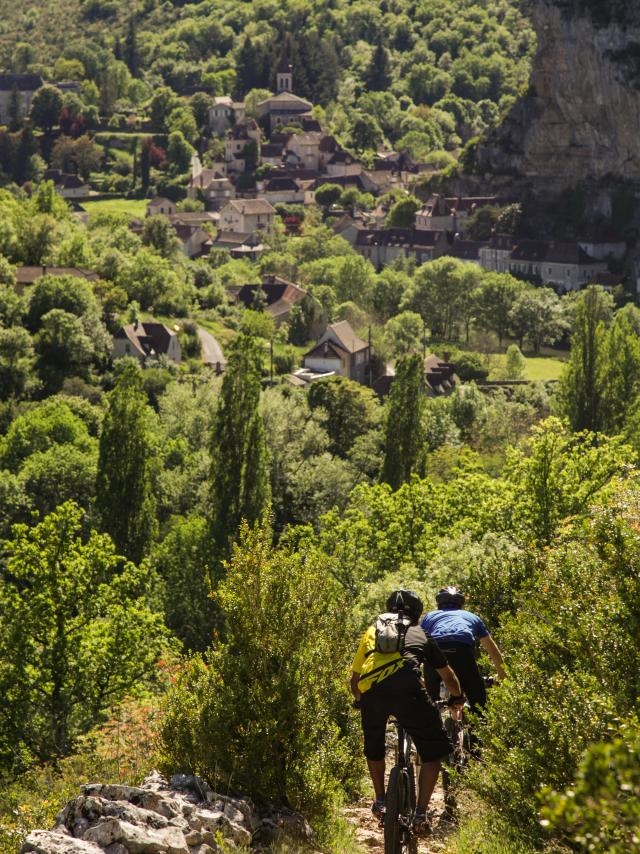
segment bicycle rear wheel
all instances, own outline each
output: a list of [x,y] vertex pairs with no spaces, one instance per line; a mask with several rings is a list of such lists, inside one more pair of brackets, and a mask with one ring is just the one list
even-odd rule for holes
[[386,808],[384,826],[385,854],[417,854],[417,841],[411,832],[411,824],[415,807],[415,777],[412,767],[404,768],[396,766],[391,771],[387,787]]

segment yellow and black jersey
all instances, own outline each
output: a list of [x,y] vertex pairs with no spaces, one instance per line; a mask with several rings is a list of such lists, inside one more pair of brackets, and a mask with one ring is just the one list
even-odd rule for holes
[[404,668],[414,669],[418,674],[422,665],[426,660],[435,670],[447,666],[446,659],[435,643],[420,626],[411,626],[406,633],[402,652],[382,653],[376,650],[376,637],[375,626],[371,626],[364,632],[352,664],[352,671],[359,674],[358,688],[363,693]]

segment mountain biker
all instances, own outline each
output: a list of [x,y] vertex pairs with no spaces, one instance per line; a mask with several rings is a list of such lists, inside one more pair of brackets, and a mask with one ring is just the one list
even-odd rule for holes
[[400,652],[380,653],[376,647],[376,628],[373,624],[363,635],[352,665],[351,690],[360,708],[364,738],[364,750],[376,797],[371,811],[380,817],[384,814],[385,792],[385,732],[388,718],[393,715],[410,735],[422,760],[418,784],[419,791],[413,825],[417,832],[426,832],[429,827],[426,816],[427,807],[437,780],[442,758],[450,754],[451,746],[443,727],[439,713],[426,692],[421,676],[421,667],[427,661],[446,685],[452,696],[452,702],[464,702],[457,677],[436,645],[420,627],[419,622],[424,604],[412,590],[396,590],[387,599],[387,612],[407,616],[410,625],[406,630]]
[[[480,713],[486,702],[486,688],[475,658],[475,647],[477,640],[486,651],[495,667],[500,680],[506,677],[502,655],[481,618],[469,611],[463,610],[465,594],[453,585],[440,590],[436,596],[437,609],[426,614],[420,625],[433,639],[444,654],[457,676],[463,691],[469,702],[472,711]],[[427,689],[433,700],[438,699],[441,679],[435,668],[425,668]]]

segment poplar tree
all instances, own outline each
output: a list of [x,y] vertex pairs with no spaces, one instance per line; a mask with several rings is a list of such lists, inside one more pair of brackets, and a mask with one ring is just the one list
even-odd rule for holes
[[391,84],[390,60],[388,50],[379,42],[372,56],[370,64],[365,75],[365,81],[368,89],[372,91],[384,91],[388,89]]
[[423,422],[426,406],[424,365],[420,354],[411,354],[399,360],[387,404],[385,431],[385,453],[382,474],[382,480],[387,483],[395,490],[410,479],[412,473],[419,471],[425,450]]
[[573,334],[571,340],[571,353],[560,384],[559,397],[563,414],[567,417],[574,431],[587,430],[597,432],[603,428],[603,396],[605,392],[607,324],[611,316],[613,303],[612,298],[597,286],[590,286],[578,296],[577,301]]
[[143,392],[139,368],[132,365],[125,368],[111,393],[100,439],[96,492],[96,506],[103,530],[111,536],[118,552],[137,564],[145,557],[154,538],[157,526],[155,500],[152,483],[155,457],[150,421],[151,412]]
[[137,41],[137,30],[135,14],[132,14],[130,20],[125,40],[124,51],[124,60],[132,76],[137,78],[139,69],[139,59]]
[[214,420],[211,447],[212,460],[211,477],[211,536],[216,559],[225,559],[244,519],[251,525],[263,518],[270,502],[270,487],[267,451],[262,414],[259,409],[261,386],[261,363],[260,352],[255,340],[240,334],[231,352],[223,380],[221,394]]

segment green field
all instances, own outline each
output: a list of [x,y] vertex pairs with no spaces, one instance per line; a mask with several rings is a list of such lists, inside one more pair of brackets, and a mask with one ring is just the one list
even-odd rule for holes
[[143,218],[146,213],[148,200],[144,199],[135,199],[116,198],[93,201],[88,200],[82,202],[82,205],[89,214],[96,212],[120,213],[129,215],[132,218]]
[[[550,356],[541,356],[537,357],[526,357],[526,364],[525,379],[532,381],[540,381],[544,382],[548,381],[559,380],[565,363],[563,359]],[[500,372],[506,358],[504,354],[497,354],[491,357],[491,368],[490,379],[500,379]]]

